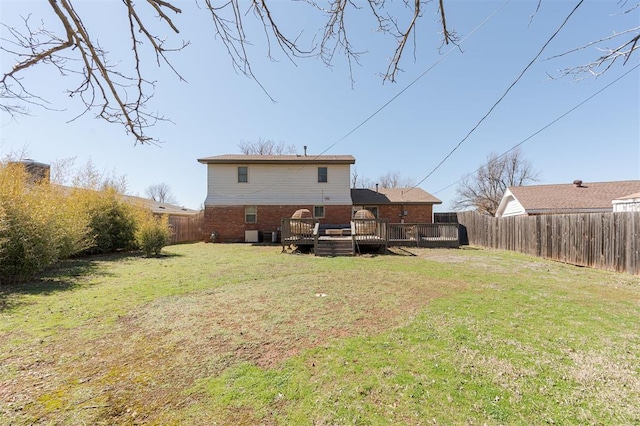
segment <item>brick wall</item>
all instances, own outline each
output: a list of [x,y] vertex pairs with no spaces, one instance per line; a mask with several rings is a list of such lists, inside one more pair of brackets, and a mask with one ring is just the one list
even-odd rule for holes
[[[266,233],[277,231],[281,225],[281,219],[292,215],[296,210],[305,208],[313,212],[313,205],[286,206],[273,205],[269,206],[257,206],[257,223],[245,223],[245,206],[205,206],[203,237],[203,241],[209,241],[212,232],[216,231],[217,236],[216,242],[245,242],[245,230],[256,230]],[[391,223],[399,223],[403,219],[399,215],[404,209],[408,214],[404,218],[404,223],[432,223],[432,205],[379,205],[378,210],[380,219],[386,219]],[[317,220],[322,224],[347,224],[351,221],[352,206],[348,205],[341,206],[325,206],[325,217]]]
[[[403,218],[405,223],[432,223],[432,215],[433,205],[378,205],[378,214],[380,219],[387,219],[391,223],[400,223]],[[403,210],[407,212],[407,216],[401,217],[399,215]]]
[[[245,223],[245,206],[205,206],[205,214],[203,232],[203,240],[208,242],[213,231],[217,234],[216,242],[245,242],[245,230],[257,230],[263,232],[276,232],[281,225],[281,219],[292,215],[296,210],[305,208],[313,212],[313,205],[287,206],[271,205],[273,206],[257,206],[257,223]],[[330,224],[346,224],[350,222],[352,205],[333,206],[325,205],[325,218],[319,219],[319,223]]]

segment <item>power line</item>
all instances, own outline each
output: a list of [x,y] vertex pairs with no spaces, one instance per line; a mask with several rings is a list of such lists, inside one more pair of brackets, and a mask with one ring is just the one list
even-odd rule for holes
[[[587,98],[565,112],[520,142],[513,146],[508,150],[496,157],[496,160],[501,158],[522,145],[531,139],[580,107],[625,77],[640,67],[640,63],[629,70]],[[486,163],[466,175],[458,180],[434,193],[434,195],[439,193],[461,182],[461,181],[477,172],[490,163]]]
[[351,130],[335,142],[328,147],[318,155],[322,155],[353,134],[398,98],[441,62],[455,50],[457,50],[461,44],[491,19],[508,4],[512,0],[507,0],[479,24],[468,34],[464,37],[453,47],[399,92],[375,111],[367,117]]
[[[472,35],[483,26],[508,4],[512,1],[511,0],[507,0],[501,5],[464,37],[453,47],[418,76],[399,92],[357,125],[351,130],[335,142],[318,154],[312,156],[312,160],[319,157],[327,152],[354,133],[398,98],[441,62],[455,50],[456,50]],[[258,189],[250,194],[254,194],[262,192],[273,187],[273,185]],[[218,193],[221,195],[227,195],[235,197],[233,194],[226,194]]]
[[425,181],[448,160],[451,156],[470,136],[477,129],[502,101],[528,70],[540,56],[553,39],[554,39],[566,24],[571,17],[585,0],[580,0],[558,28],[546,42],[539,51],[518,76],[508,87],[496,102],[492,105],[488,111],[467,134],[426,176],[411,188],[408,191],[416,187]]

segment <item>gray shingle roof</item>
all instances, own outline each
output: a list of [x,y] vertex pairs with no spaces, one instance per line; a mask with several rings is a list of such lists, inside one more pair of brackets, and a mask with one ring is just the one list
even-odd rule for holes
[[640,191],[640,180],[631,180],[629,181],[620,181],[583,183],[580,187],[572,184],[535,185],[510,187],[509,189],[524,208],[528,211],[551,210],[612,209],[612,200]]
[[373,189],[351,189],[351,197],[354,205],[374,205],[395,203],[414,204],[441,204],[442,201],[420,188],[379,188],[377,192]]

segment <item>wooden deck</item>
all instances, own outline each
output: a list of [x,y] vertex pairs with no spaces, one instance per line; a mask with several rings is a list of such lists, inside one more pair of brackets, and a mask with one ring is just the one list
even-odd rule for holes
[[442,247],[455,248],[459,247],[458,230],[458,224],[389,224],[386,220],[376,219],[353,219],[349,225],[322,225],[312,219],[287,219],[282,219],[281,240],[283,250],[288,246],[296,246],[311,250],[317,255],[343,255],[359,253],[363,249],[385,249],[390,245],[398,246],[402,245],[433,248]]

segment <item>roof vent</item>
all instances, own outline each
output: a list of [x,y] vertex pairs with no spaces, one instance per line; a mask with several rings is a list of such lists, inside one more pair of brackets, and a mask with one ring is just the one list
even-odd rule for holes
[[573,185],[576,187],[582,187],[582,185],[583,181],[578,179],[573,181]]

